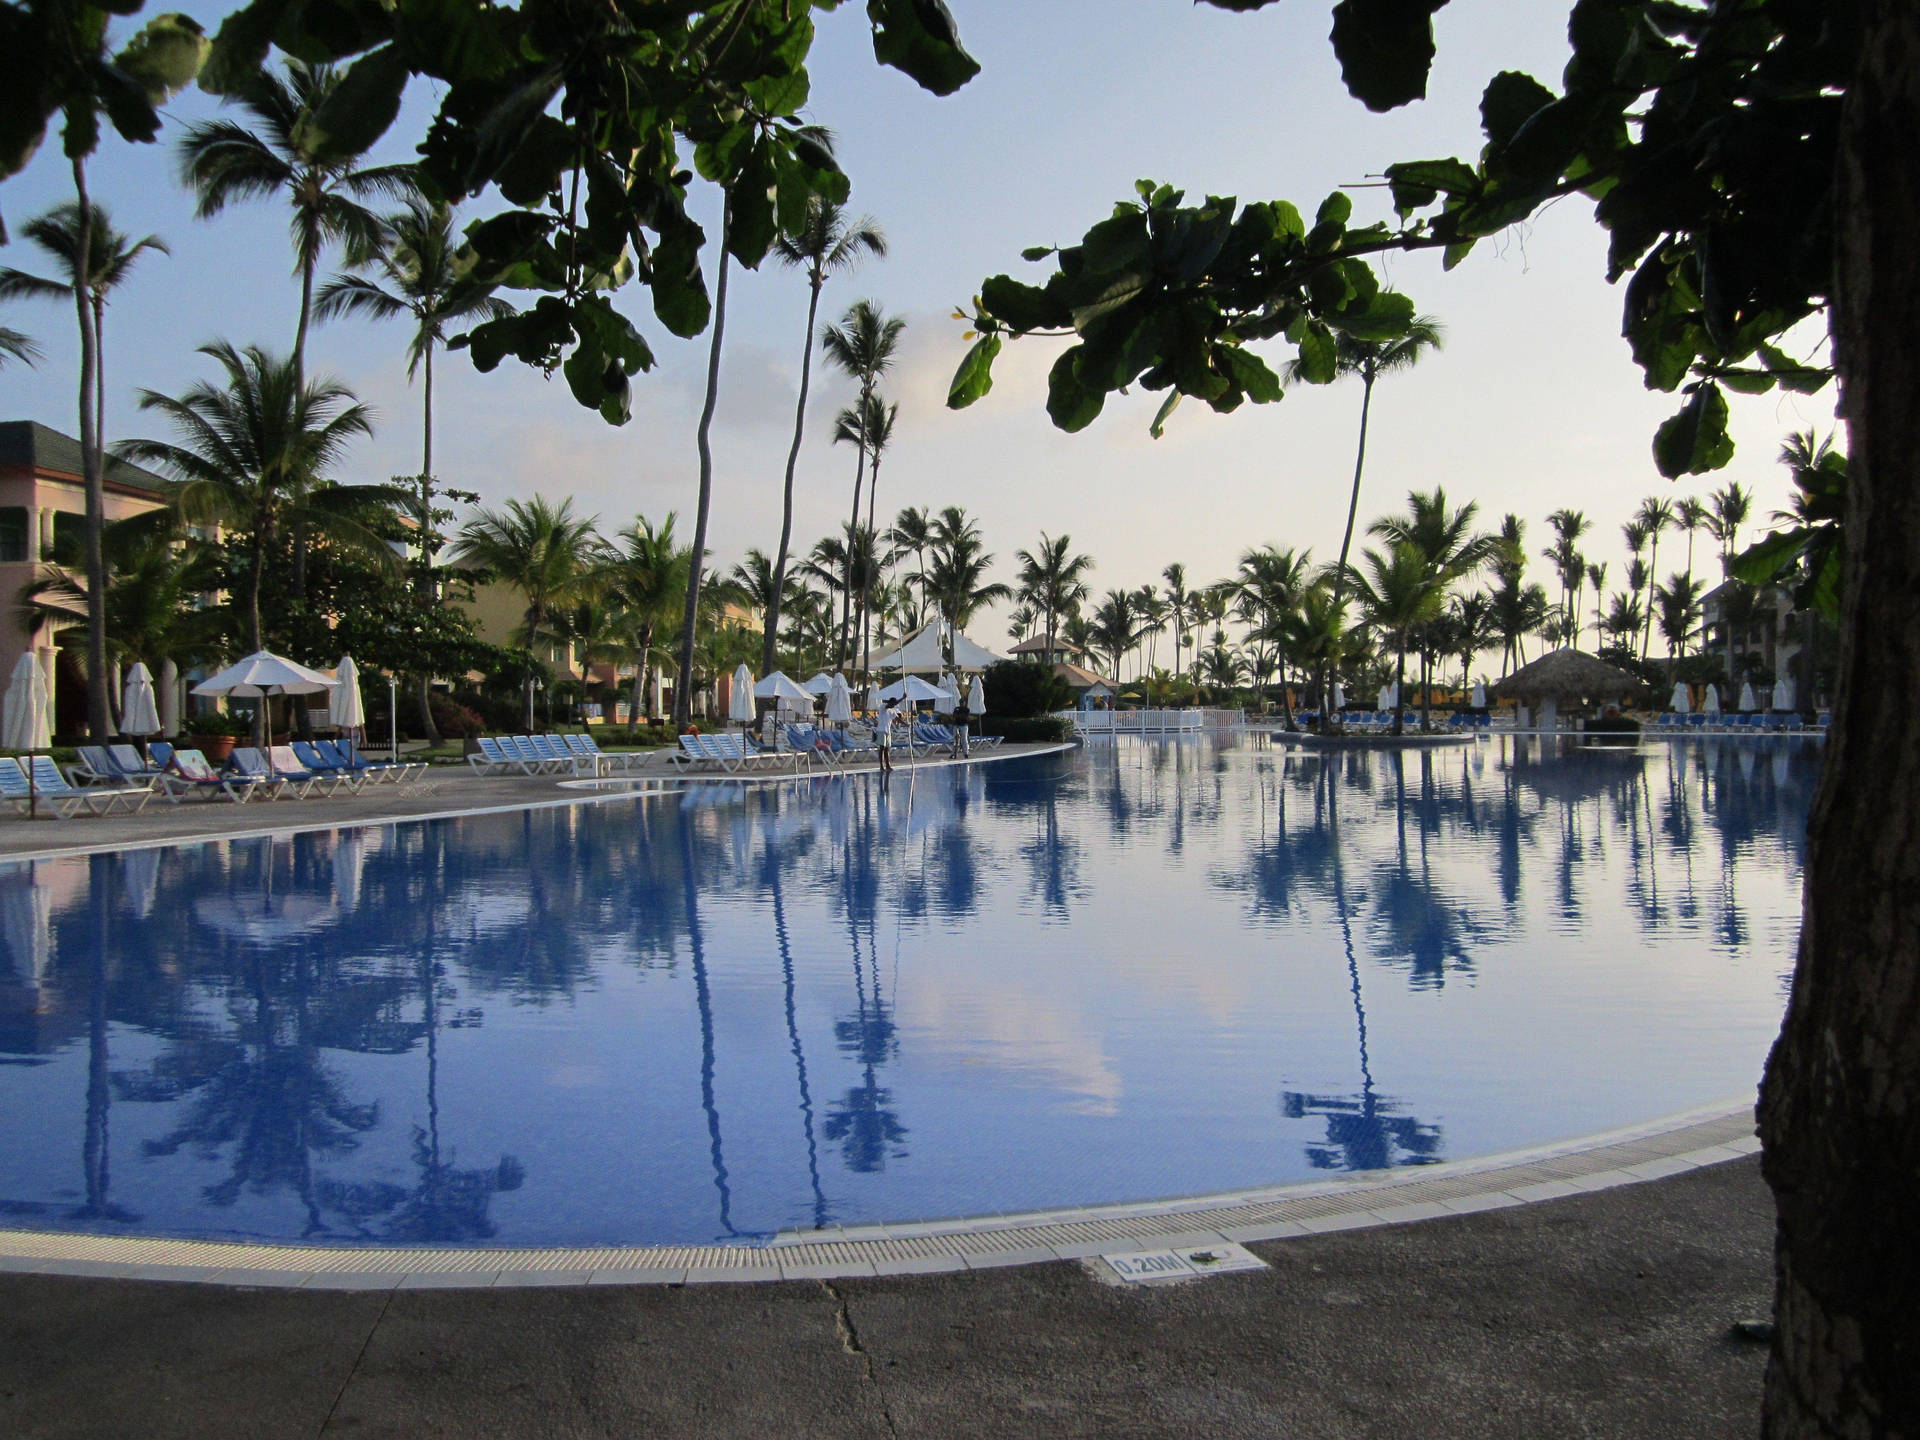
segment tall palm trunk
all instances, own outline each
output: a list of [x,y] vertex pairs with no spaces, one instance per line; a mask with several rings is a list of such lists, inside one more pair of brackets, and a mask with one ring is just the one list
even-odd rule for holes
[[1657,577],[1658,530],[1654,530],[1650,538],[1651,542],[1648,569],[1648,592],[1647,605],[1642,637],[1641,654],[1640,658],[1644,661],[1647,657],[1654,620],[1654,589]]
[[[1357,508],[1363,474],[1371,396],[1376,377],[1372,369],[1362,372],[1363,398],[1357,453],[1348,511],[1339,558],[1336,568],[1330,610],[1337,615],[1346,582],[1348,558],[1357,515]],[[1322,729],[1327,728],[1328,719],[1332,716],[1330,680],[1332,656],[1330,651],[1319,667],[1318,689],[1322,698]]]
[[811,278],[810,293],[802,372],[796,409],[794,432],[785,468],[782,527],[773,570],[772,590],[766,611],[761,667],[763,675],[774,669],[786,569],[790,547],[794,508],[794,491],[797,460],[803,441],[817,310],[825,276],[817,270]]
[[861,607],[862,653],[861,665],[864,688],[871,688],[870,660],[871,622],[871,600],[873,576],[878,560],[875,527],[878,481],[881,457],[876,449],[868,488],[867,553],[863,559],[863,587]]
[[87,636],[88,729],[93,740],[102,744],[111,737],[106,640],[106,577],[103,551],[104,497],[98,336],[91,284],[92,210],[83,157],[75,156],[71,163],[79,214],[73,288],[79,331],[81,369],[78,402],[85,509],[85,565],[87,577]]
[[1393,735],[1398,736],[1404,735],[1404,706],[1401,704],[1406,653],[1406,635],[1403,631],[1397,641],[1394,695]]
[[[430,539],[433,522],[432,505],[433,381],[433,344],[429,338],[424,353],[423,464],[419,482],[417,524],[422,557],[418,584],[419,598],[423,609],[431,611],[437,601],[437,590]],[[431,712],[431,675],[423,673],[418,677],[418,706],[421,731],[428,743],[437,745],[441,738]]]
[[712,486],[712,457],[710,434],[716,408],[724,333],[729,265],[727,247],[730,237],[731,209],[730,196],[723,206],[713,324],[704,401],[696,436],[699,461],[699,492],[686,599],[679,649],[679,669],[672,717],[677,727],[688,723],[691,713],[691,689],[700,586],[703,574]]
[[[853,586],[852,581],[853,554],[852,543],[858,526],[867,455],[864,437],[859,447],[856,469],[856,480],[849,526],[849,541],[845,563],[842,603],[842,615],[836,649],[836,668],[845,666],[850,636]],[[863,387],[860,412],[864,420],[867,390]]]

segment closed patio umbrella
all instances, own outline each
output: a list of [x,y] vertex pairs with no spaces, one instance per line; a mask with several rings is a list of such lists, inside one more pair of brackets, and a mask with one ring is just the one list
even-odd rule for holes
[[1470,700],[1472,708],[1479,709],[1487,709],[1487,695],[1485,685],[1477,682],[1472,688]]
[[350,655],[344,655],[336,667],[336,683],[329,699],[329,720],[334,727],[351,732],[358,732],[366,723],[356,663]]
[[975,675],[971,681],[968,694],[968,708],[975,717],[985,714],[986,706],[983,683],[979,675]]
[[1751,682],[1743,682],[1739,698],[1739,709],[1743,712],[1752,712],[1758,708],[1757,701]]
[[17,751],[34,751],[48,748],[51,742],[49,697],[44,672],[36,654],[29,649],[21,655],[15,666],[0,709],[5,712],[0,718],[0,746]]
[[746,663],[741,663],[732,676],[728,709],[728,719],[746,724],[751,722],[755,716],[754,698],[755,694],[754,678]]
[[829,723],[843,726],[852,719],[852,697],[844,677],[835,674],[826,695],[825,715]]
[[1719,715],[1722,708],[1717,684],[1710,683],[1706,686],[1702,712],[1707,715]]
[[125,734],[143,737],[158,733],[161,727],[151,673],[143,662],[135,662],[127,673],[122,698],[122,713],[119,729]]
[[1343,684],[1336,681],[1333,686],[1332,695],[1332,709],[1337,710],[1343,709],[1346,703],[1346,697]]
[[1774,688],[1772,699],[1772,709],[1777,712],[1790,712],[1797,708],[1797,697],[1793,679],[1789,676],[1780,680]]
[[1686,715],[1690,713],[1691,704],[1689,686],[1684,682],[1675,682],[1670,703],[1670,707],[1675,714]]

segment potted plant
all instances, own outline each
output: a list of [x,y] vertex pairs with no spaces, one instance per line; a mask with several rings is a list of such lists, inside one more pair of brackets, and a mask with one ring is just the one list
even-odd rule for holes
[[184,727],[183,747],[201,750],[210,763],[224,763],[230,756],[237,742],[252,736],[251,714],[208,713],[187,718]]

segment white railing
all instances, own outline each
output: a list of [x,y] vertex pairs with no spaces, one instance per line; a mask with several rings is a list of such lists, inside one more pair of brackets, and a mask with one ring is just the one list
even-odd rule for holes
[[1190,708],[1171,709],[1076,710],[1058,713],[1072,721],[1080,735],[1163,734],[1196,734],[1208,731],[1237,730],[1244,727],[1244,711]]

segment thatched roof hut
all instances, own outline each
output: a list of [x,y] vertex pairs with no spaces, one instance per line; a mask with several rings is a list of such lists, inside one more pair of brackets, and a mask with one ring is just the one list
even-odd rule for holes
[[1519,669],[1493,687],[1494,696],[1532,706],[1551,702],[1556,705],[1607,704],[1646,691],[1646,684],[1633,674],[1570,647],[1553,651]]

